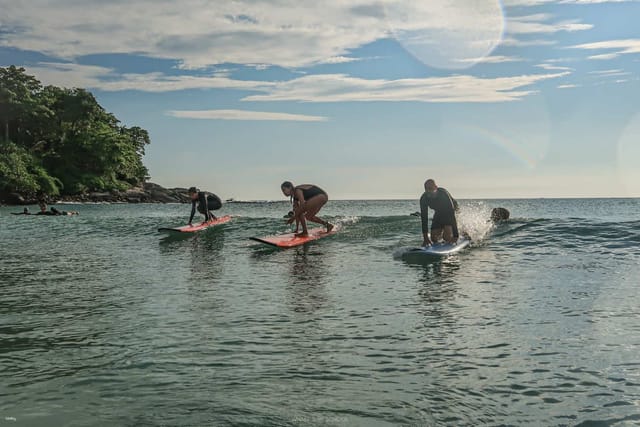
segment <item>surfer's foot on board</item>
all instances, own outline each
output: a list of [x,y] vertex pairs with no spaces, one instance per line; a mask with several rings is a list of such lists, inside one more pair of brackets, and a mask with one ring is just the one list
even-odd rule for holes
[[299,232],[301,233],[296,233],[295,236],[298,237],[308,237],[308,232]]
[[327,233],[331,232],[334,227],[334,225],[327,222],[326,225],[326,231]]

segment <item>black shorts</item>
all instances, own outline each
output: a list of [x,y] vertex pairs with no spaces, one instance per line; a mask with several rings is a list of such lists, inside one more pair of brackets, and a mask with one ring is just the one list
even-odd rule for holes
[[444,229],[445,226],[452,226],[453,232],[453,236],[457,238],[459,236],[455,214],[454,212],[446,213],[435,213],[431,223],[431,230]]
[[[207,196],[207,206],[209,211],[216,210],[220,209],[222,206],[222,202],[220,198],[216,195],[214,194],[210,194],[208,195]],[[198,206],[198,212],[205,214],[204,209],[199,203]]]

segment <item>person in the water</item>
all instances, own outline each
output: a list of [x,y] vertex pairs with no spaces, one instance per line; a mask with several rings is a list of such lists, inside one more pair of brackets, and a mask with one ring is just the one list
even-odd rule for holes
[[188,191],[190,197],[192,201],[192,208],[188,224],[191,225],[197,208],[198,212],[205,216],[205,222],[217,219],[215,215],[211,211],[220,209],[222,206],[222,201],[217,195],[201,191],[195,187],[191,187]]
[[23,212],[17,212],[19,213],[12,212],[12,215],[31,215],[31,213],[29,211],[28,207],[25,207],[23,210]]
[[76,211],[61,211],[54,207],[51,207],[50,210],[47,210],[47,204],[43,201],[39,202],[40,211],[34,215],[58,216],[64,216],[77,215],[80,213]]
[[308,236],[308,232],[306,220],[321,224],[326,227],[328,233],[335,227],[327,221],[320,219],[317,215],[320,210],[328,201],[328,196],[326,192],[317,186],[309,184],[294,186],[290,181],[286,181],[281,184],[281,190],[285,196],[290,197],[293,205],[293,214],[286,222],[290,224],[297,220],[302,227],[302,232],[297,234],[300,238]]
[[[437,186],[433,179],[428,179],[424,184],[425,191],[420,199],[421,218],[422,222],[423,246],[428,246],[439,241],[442,237],[446,243],[454,244],[458,240],[459,236],[456,217],[455,213],[458,209],[458,203],[450,194],[446,189]],[[428,208],[434,209],[434,213],[430,230],[428,222]]]
[[56,213],[52,211],[47,210],[47,205],[45,201],[41,200],[40,199],[39,204],[40,211],[35,214],[36,215],[56,216]]
[[79,213],[80,212],[74,211],[61,211],[55,208],[56,207],[51,207],[50,210],[53,214],[53,215],[64,216],[78,215]]
[[491,212],[491,221],[495,223],[503,222],[508,220],[510,216],[510,212],[506,208],[500,207],[496,207],[498,208],[493,208]]

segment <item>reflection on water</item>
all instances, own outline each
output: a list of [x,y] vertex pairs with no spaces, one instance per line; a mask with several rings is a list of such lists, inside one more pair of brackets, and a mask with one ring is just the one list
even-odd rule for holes
[[290,307],[296,312],[312,313],[325,305],[328,301],[325,285],[325,278],[327,273],[326,258],[327,255],[316,250],[310,250],[310,245],[305,245],[294,249],[292,262],[290,263],[289,270],[287,292]]
[[196,282],[201,281],[208,283],[218,283],[224,272],[224,257],[223,253],[224,245],[224,230],[212,230],[211,232],[196,236],[191,245],[191,266],[192,280]]

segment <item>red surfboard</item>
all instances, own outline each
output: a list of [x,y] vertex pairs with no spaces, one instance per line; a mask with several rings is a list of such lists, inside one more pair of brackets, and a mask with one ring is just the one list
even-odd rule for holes
[[188,233],[192,233],[204,230],[210,227],[226,223],[231,221],[232,217],[228,215],[213,220],[192,225],[187,225],[179,227],[171,228],[158,228],[158,232],[165,232]]
[[326,232],[325,228],[316,228],[308,229],[308,236],[304,237],[298,237],[293,233],[289,233],[263,237],[249,237],[252,240],[281,248],[289,248],[301,245],[311,241],[336,234],[339,228],[335,225],[331,232]]

